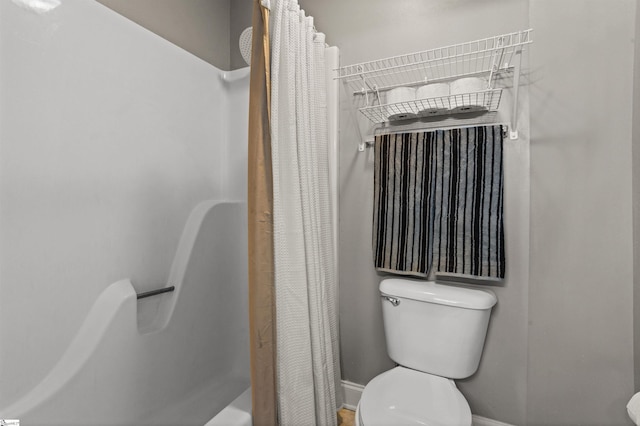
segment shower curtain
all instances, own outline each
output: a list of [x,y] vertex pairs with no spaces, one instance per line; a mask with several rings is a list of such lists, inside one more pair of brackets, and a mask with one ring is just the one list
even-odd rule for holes
[[[313,18],[304,16],[296,0],[271,0],[269,26],[271,30],[270,67],[270,142],[273,201],[273,241],[275,336],[277,409],[279,425],[335,425],[340,381],[338,341],[337,274],[335,262],[331,208],[332,202],[330,187],[325,64],[324,65],[325,37],[314,30]],[[263,424],[254,411],[254,424]]]
[[270,108],[269,41],[269,10],[260,5],[260,0],[254,0],[252,24],[253,28],[251,63],[248,141],[248,250],[249,310],[253,425],[258,426],[272,426],[277,424],[276,390],[276,378],[275,373],[276,363],[274,301],[273,286],[274,282],[273,263],[273,226],[272,219],[273,201],[269,112]]

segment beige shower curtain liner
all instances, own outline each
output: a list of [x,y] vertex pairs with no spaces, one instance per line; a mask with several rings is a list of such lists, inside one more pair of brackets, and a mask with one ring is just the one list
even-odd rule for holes
[[248,192],[249,302],[253,426],[273,426],[278,424],[277,418],[276,379],[276,348],[275,327],[273,251],[273,199],[270,132],[270,75],[269,10],[261,5],[259,0],[254,0],[252,24],[253,30],[251,65],[248,144]]

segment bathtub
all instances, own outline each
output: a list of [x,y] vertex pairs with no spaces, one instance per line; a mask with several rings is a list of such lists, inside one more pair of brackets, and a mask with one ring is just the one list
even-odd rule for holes
[[251,415],[247,298],[246,206],[242,203],[208,201],[197,206],[188,219],[172,264],[168,283],[159,287],[174,285],[176,290],[138,300],[133,283],[127,278],[111,284],[99,295],[74,339],[58,363],[42,381],[17,402],[0,410],[0,418],[20,420],[22,426],[64,425],[139,426],[146,425],[251,426]]

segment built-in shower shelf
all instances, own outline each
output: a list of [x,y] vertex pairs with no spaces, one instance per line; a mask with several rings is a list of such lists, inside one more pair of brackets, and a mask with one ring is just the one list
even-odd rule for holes
[[[460,113],[491,111],[497,111],[502,97],[502,88],[496,88],[496,79],[503,73],[513,73],[516,100],[521,53],[525,46],[532,42],[532,29],[521,31],[439,48],[351,65],[344,66],[338,69],[337,76],[354,96],[354,103],[357,109],[372,122],[377,123],[407,118],[441,116]],[[401,102],[386,103],[386,95],[390,90],[401,87],[418,87],[434,83],[447,83],[466,77],[478,77],[486,83],[483,88],[460,92],[447,96],[413,99]]]

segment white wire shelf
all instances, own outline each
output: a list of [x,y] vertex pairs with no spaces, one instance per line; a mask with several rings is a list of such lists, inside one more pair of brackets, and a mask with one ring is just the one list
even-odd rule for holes
[[390,120],[398,120],[416,118],[435,117],[444,115],[476,112],[497,111],[500,103],[502,93],[502,89],[489,89],[482,91],[440,97],[426,98],[413,101],[395,103],[363,107],[359,109],[361,113],[371,121],[375,123],[380,123]]
[[345,66],[338,69],[338,78],[344,81],[352,90],[355,94],[360,93],[375,92],[374,86],[380,91],[402,86],[414,86],[468,76],[508,70],[513,67],[513,57],[519,49],[532,42],[531,35],[532,29],[526,30],[459,44],[357,64]]
[[[354,103],[361,113],[375,123],[416,117],[428,117],[477,111],[497,111],[501,98],[502,89],[494,88],[496,76],[513,70],[520,58],[520,54],[525,46],[532,43],[532,29],[521,31],[439,48],[341,67],[337,71],[337,76],[355,96]],[[486,90],[434,98],[418,99],[406,102],[382,104],[380,93],[399,87],[414,87],[437,82],[450,82],[456,79],[472,76],[481,77],[487,81]]]

